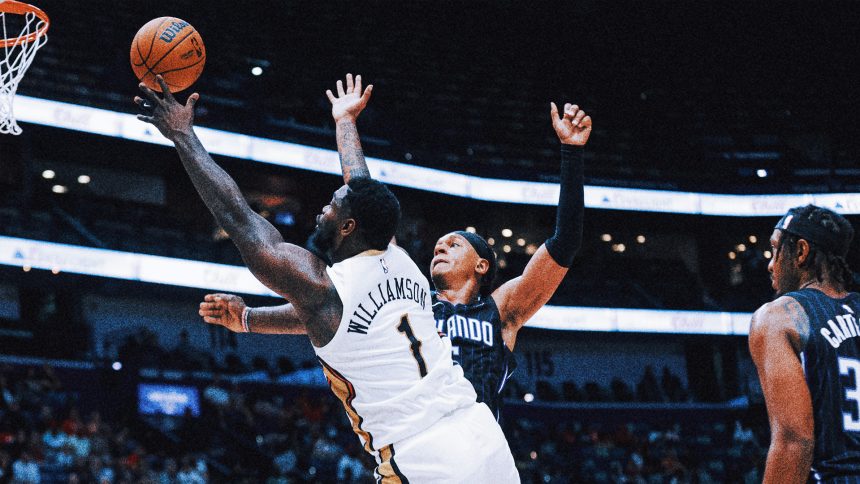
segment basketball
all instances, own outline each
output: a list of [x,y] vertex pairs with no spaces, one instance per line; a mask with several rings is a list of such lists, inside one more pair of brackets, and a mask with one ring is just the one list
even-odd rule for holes
[[156,75],[162,75],[171,91],[176,92],[186,89],[196,81],[202,72],[206,58],[205,46],[199,34],[189,23],[174,17],[160,17],[147,22],[136,34],[131,45],[130,57],[132,69],[139,80],[154,91],[161,92],[161,88],[155,79]]

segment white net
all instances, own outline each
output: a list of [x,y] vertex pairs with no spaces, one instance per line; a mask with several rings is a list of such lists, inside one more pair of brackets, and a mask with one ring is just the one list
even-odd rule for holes
[[[35,57],[35,52],[47,42],[47,35],[35,35],[45,27],[45,21],[30,12],[22,15],[0,11],[0,23],[2,27],[0,42],[0,134],[10,134],[17,135],[21,133],[21,129],[16,122],[13,109],[14,97],[20,82]],[[21,42],[15,42],[15,39],[26,39]]]

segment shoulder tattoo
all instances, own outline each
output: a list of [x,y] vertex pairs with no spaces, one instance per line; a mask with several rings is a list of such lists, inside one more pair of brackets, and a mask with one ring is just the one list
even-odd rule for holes
[[789,297],[784,297],[779,309],[784,312],[784,316],[790,323],[797,333],[799,340],[801,351],[806,345],[810,335],[810,322],[807,314],[803,307],[796,299]]

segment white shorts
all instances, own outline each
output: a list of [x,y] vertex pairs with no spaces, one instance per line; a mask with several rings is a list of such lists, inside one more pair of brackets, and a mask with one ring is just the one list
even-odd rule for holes
[[510,449],[503,433],[488,407],[482,403],[476,403],[445,416],[425,431],[380,449],[377,453],[378,466],[374,472],[379,484],[399,483],[423,484],[428,483],[495,483],[503,484],[520,482]]

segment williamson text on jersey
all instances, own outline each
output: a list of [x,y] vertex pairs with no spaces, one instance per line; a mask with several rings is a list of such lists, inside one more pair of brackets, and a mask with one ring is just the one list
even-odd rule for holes
[[426,308],[428,293],[419,283],[408,278],[388,278],[384,283],[379,283],[375,289],[368,292],[364,301],[357,305],[358,310],[354,311],[349,323],[348,332],[362,334],[367,334],[367,330],[382,307],[389,302],[403,299],[412,300],[419,304],[422,309]]

